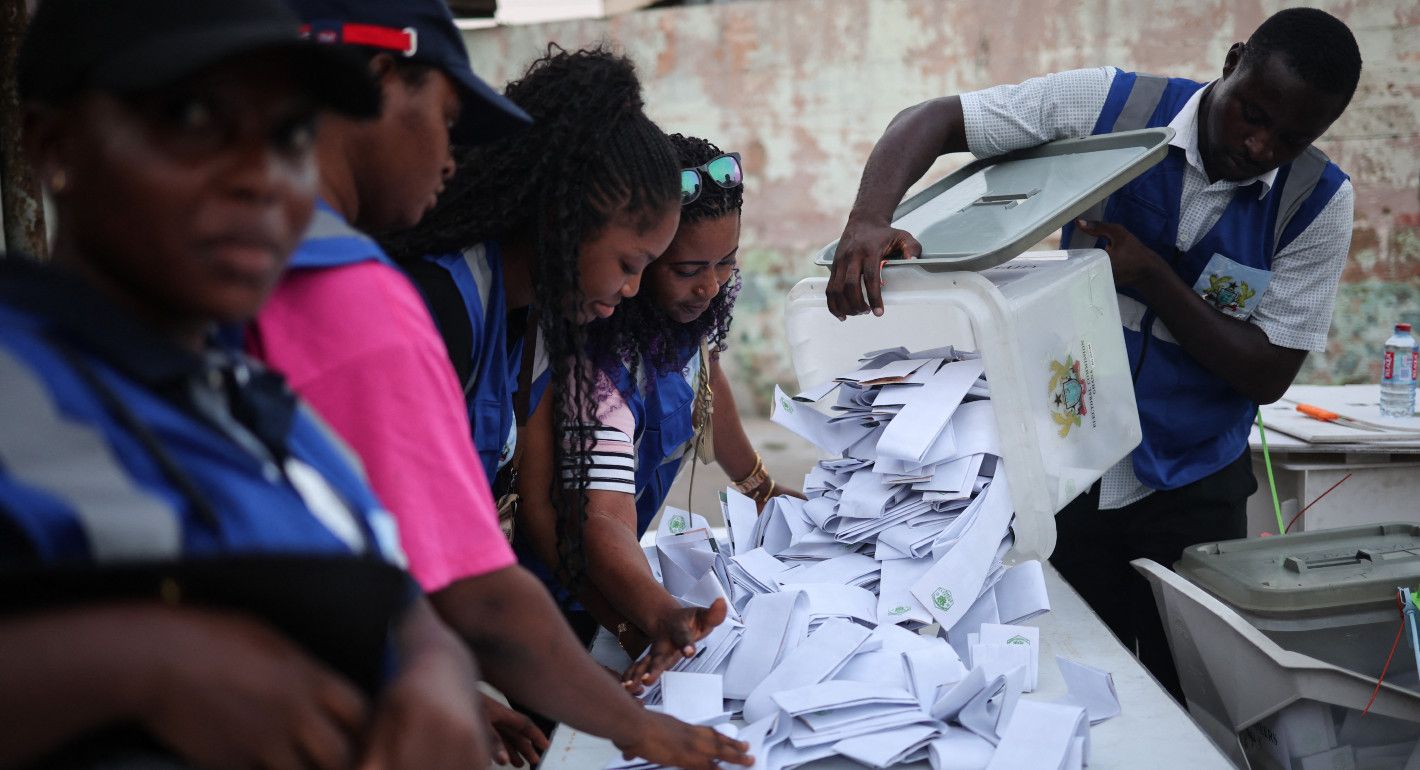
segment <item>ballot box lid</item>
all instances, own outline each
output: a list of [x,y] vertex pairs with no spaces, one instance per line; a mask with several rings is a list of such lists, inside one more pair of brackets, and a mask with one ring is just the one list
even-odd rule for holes
[[[1167,126],[1056,141],[989,159],[978,160],[952,173],[902,202],[894,212],[893,226],[911,232],[922,245],[922,254],[916,264],[933,271],[985,270],[1011,260],[1163,159],[1174,131]],[[830,266],[838,244],[836,240],[817,252],[815,264]]]
[[1415,588],[1420,582],[1420,523],[1389,523],[1311,531],[1277,537],[1253,538],[1201,544],[1185,549],[1176,571],[1246,614],[1310,613],[1340,610],[1349,612],[1370,604],[1397,618],[1395,600],[1397,586]]

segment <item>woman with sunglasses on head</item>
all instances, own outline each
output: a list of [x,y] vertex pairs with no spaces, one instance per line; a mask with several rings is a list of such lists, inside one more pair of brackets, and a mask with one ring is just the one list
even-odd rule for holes
[[201,3],[164,0],[44,0],[33,17],[17,61],[26,153],[53,199],[57,223],[51,263],[0,258],[0,563],[7,591],[0,592],[0,765],[38,767],[471,768],[487,762],[476,703],[474,663],[396,566],[402,561],[392,525],[345,448],[276,374],[218,341],[217,326],[244,323],[266,299],[312,216],[317,180],[314,138],[321,109],[364,118],[378,110],[378,95],[361,66],[300,40],[298,20],[274,0]]
[[[563,425],[562,435],[593,435],[596,441],[586,462],[561,465],[564,483],[585,474],[588,491],[583,542],[588,579],[576,594],[601,625],[611,630],[634,658],[651,642],[654,650],[626,675],[632,688],[647,684],[682,655],[693,655],[693,643],[723,617],[722,601],[701,612],[687,612],[654,580],[638,541],[660,509],[681,467],[698,454],[703,461],[717,460],[739,490],[753,498],[761,509],[771,496],[801,494],[777,485],[769,476],[743,429],[718,353],[724,349],[739,281],[736,261],[739,245],[743,175],[738,154],[727,154],[706,140],[677,134],[670,137],[682,168],[680,227],[668,250],[645,271],[642,293],[621,303],[614,315],[589,327],[592,360],[598,372],[596,418]],[[552,482],[554,438],[549,421],[530,426],[524,463],[524,504],[520,521],[534,538],[538,556],[549,560],[572,545],[556,542],[554,499],[538,493]],[[575,616],[580,612],[564,600],[564,610]]]

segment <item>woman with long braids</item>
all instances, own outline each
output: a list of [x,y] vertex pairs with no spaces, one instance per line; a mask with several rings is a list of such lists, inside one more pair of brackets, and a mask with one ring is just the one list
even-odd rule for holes
[[[507,85],[505,95],[534,118],[534,124],[517,136],[467,150],[437,207],[418,227],[388,239],[387,247],[420,288],[443,336],[466,397],[475,442],[503,512],[516,497],[520,424],[566,422],[595,402],[591,367],[587,366],[585,324],[611,315],[617,305],[638,292],[642,271],[667,248],[679,222],[678,164],[668,139],[643,112],[640,84],[631,61],[602,48],[568,51],[553,46],[520,79]],[[584,570],[580,540],[585,489],[558,487],[558,519],[546,522],[564,551],[549,564],[564,582],[576,584]],[[590,436],[577,436],[569,445],[551,448],[558,463],[579,467],[589,461]],[[517,532],[518,558],[551,585],[557,585],[524,543],[529,533]],[[713,629],[702,611],[686,610],[683,622]],[[597,625],[589,620],[575,629],[588,642]],[[559,383],[549,399],[540,398],[548,380]],[[553,494],[550,479],[534,495]]]
[[[594,418],[564,424],[564,436],[594,436],[589,458],[579,464],[568,455],[561,465],[563,484],[587,486],[583,541],[588,579],[576,591],[587,613],[563,605],[575,626],[591,623],[588,612],[613,633],[634,658],[650,643],[653,651],[628,672],[627,683],[634,687],[650,683],[706,630],[695,623],[719,618],[723,605],[697,616],[687,614],[653,578],[638,541],[663,504],[685,459],[716,460],[741,492],[752,497],[761,509],[772,495],[802,495],[775,484],[746,436],[718,355],[724,350],[739,282],[737,263],[741,218],[743,175],[739,158],[700,138],[671,135],[681,169],[680,227],[668,250],[646,270],[642,293],[623,302],[610,318],[589,326],[590,357],[596,369],[598,400]],[[551,559],[560,551],[552,530],[555,499],[537,494],[552,479],[554,441],[545,423],[530,427],[524,459],[525,498],[520,520],[542,558]]]

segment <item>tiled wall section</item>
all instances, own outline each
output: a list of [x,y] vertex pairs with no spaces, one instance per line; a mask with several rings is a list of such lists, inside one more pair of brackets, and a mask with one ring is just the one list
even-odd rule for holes
[[[1204,79],[1217,76],[1227,49],[1283,4],[1272,0],[1188,3],[1152,0],[762,0],[636,13],[603,20],[476,31],[467,34],[476,70],[497,84],[516,76],[552,40],[570,48],[606,40],[631,55],[642,69],[651,113],[666,129],[701,135],[744,154],[750,179],[742,249],[745,285],[735,323],[731,363],[744,405],[764,409],[771,382],[793,384],[782,332],[782,299],[796,280],[819,273],[807,260],[811,252],[838,235],[871,146],[897,110],[923,100],[1061,69],[1108,64],[1134,70]],[[1314,383],[1366,382],[1376,376],[1378,348],[1397,318],[1420,322],[1420,4],[1403,0],[1343,2],[1327,0],[1320,5],[1348,22],[1360,41],[1366,67],[1353,105],[1318,144],[1352,175],[1358,194],[1354,237],[1336,308],[1329,350],[1308,358],[1301,380]],[[962,155],[940,161],[930,179],[965,161]]]

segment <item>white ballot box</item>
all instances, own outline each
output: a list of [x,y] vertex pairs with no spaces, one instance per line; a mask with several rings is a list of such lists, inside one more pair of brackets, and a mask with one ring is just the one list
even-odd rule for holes
[[[1153,129],[1050,143],[1026,152],[969,164],[905,202],[896,212],[894,225],[913,233],[924,246],[921,260],[886,262],[883,317],[863,315],[840,322],[826,310],[826,278],[803,279],[790,293],[786,311],[786,336],[800,385],[808,389],[852,369],[865,353],[895,347],[917,350],[946,346],[978,352],[983,360],[1015,509],[1015,552],[1023,558],[1049,556],[1055,544],[1054,515],[1139,444],[1141,433],[1108,255],[1098,249],[1021,253],[1163,157],[1171,130]],[[818,252],[818,264],[831,264],[835,243]]]

